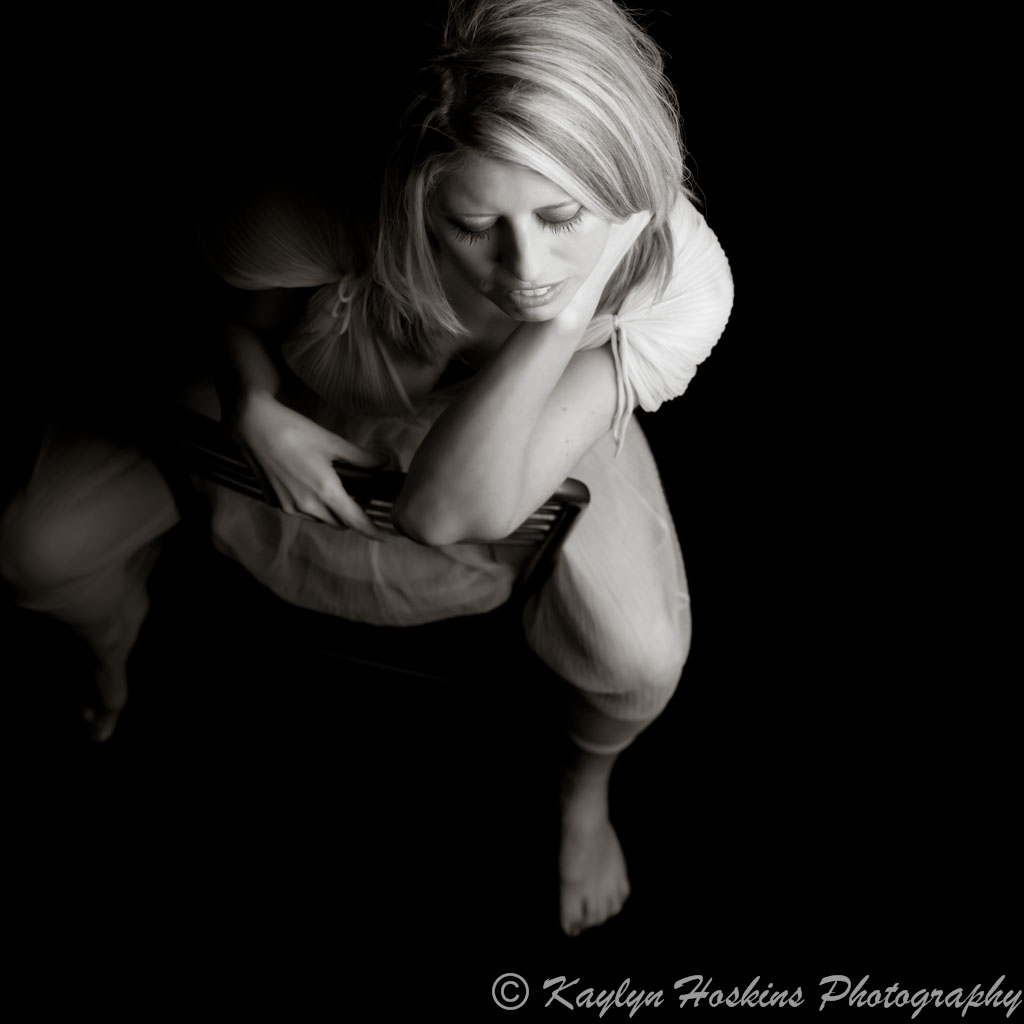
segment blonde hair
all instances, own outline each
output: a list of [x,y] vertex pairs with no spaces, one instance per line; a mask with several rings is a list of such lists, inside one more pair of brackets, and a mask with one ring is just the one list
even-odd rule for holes
[[517,163],[543,175],[597,215],[617,221],[643,209],[652,212],[651,222],[605,290],[600,310],[615,309],[626,293],[639,282],[655,276],[663,287],[672,273],[673,241],[668,215],[687,183],[676,96],[665,76],[660,48],[624,9],[611,0],[450,0],[441,49],[424,65],[416,99],[407,113],[385,177],[370,284],[362,311],[397,345],[429,358],[438,352],[441,338],[465,332],[441,287],[427,216],[435,188],[470,153]]

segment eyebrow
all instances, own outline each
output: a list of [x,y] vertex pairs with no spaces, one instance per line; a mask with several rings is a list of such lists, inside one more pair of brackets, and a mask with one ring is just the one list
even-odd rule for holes
[[[583,205],[576,200],[571,198],[566,200],[553,203],[535,209],[534,213],[541,213],[558,211],[570,207],[580,206]],[[476,213],[460,212],[447,208],[448,215],[465,219],[486,219],[497,215],[493,213]]]

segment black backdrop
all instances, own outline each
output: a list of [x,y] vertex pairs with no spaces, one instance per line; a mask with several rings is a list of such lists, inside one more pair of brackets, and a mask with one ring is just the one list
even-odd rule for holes
[[[965,494],[984,501],[966,422],[979,384],[956,356],[962,336],[934,308],[947,298],[931,277],[928,175],[973,111],[960,94],[961,71],[921,56],[922,39],[909,28],[768,16],[711,19],[661,11],[644,17],[669,56],[704,212],[731,257],[737,300],[728,331],[683,398],[642,420],[662,469],[687,559],[696,631],[691,662],[649,765],[658,786],[630,794],[659,835],[686,835],[689,853],[646,914],[643,935],[590,947],[596,987],[645,974],[650,987],[700,970],[732,985],[761,975],[811,992],[828,971],[923,987],[989,984],[1011,967],[1002,908],[1019,908],[1005,827],[1014,818],[1009,757],[1016,726],[995,687],[1006,677],[991,642],[1001,620],[977,567],[985,540],[961,513]],[[396,101],[402,49],[415,42],[422,5],[391,5],[353,20],[276,15],[262,23],[84,24],[38,60],[19,116],[29,141],[19,151],[27,178],[18,214],[28,226],[16,305],[27,312],[6,384],[12,484],[25,469],[32,435],[54,404],[129,422],[141,413],[124,382],[171,377],[187,364],[199,295],[191,246],[193,214],[244,178],[291,172],[295,152],[310,166],[366,162],[358,141]],[[528,931],[483,946],[438,918],[380,930],[360,957],[345,960],[338,944],[351,919],[326,881],[305,896],[309,916],[259,933],[268,971],[288,978],[281,927],[301,932],[305,983],[344,994],[363,976],[400,1015],[419,1017],[433,991],[451,1019],[481,1019],[489,1010],[453,992],[485,989],[503,951],[523,949],[511,970],[551,975],[570,968]],[[155,961],[189,974],[188,935],[165,934],[153,915]],[[246,948],[240,929],[223,924],[209,944],[229,954]],[[135,891],[142,901],[174,865],[156,859]],[[267,978],[241,974],[237,998],[258,996]],[[201,934],[203,900],[198,900],[187,929]],[[500,914],[500,899],[487,892],[480,913]],[[100,918],[108,884],[100,871],[97,894]],[[267,841],[288,846],[287,838],[269,824]]]

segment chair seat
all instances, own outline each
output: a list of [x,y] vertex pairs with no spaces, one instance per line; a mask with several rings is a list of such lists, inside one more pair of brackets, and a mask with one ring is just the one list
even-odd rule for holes
[[521,620],[522,604],[514,598],[490,612],[441,620],[419,626],[379,626],[352,621],[290,605],[254,580],[243,567],[216,551],[198,523],[185,522],[166,542],[168,556],[160,560],[152,585],[158,601],[162,595],[172,602],[194,601],[195,580],[202,580],[204,615],[217,617],[212,625],[225,643],[303,651],[339,664],[358,667],[361,673],[400,675],[414,681],[477,684],[484,677],[498,673],[511,676],[546,671],[525,643]]
[[[189,477],[197,475],[276,506],[274,493],[217,422],[181,406],[169,411],[167,419],[170,429],[157,459],[177,496],[184,517],[178,536],[187,540],[186,558],[199,558],[190,571],[193,579],[204,579],[204,589],[218,596],[213,611],[238,638],[231,642],[265,644],[279,642],[367,672],[397,673],[414,680],[478,682],[486,673],[537,674],[546,671],[524,643],[520,616],[525,603],[545,581],[572,526],[589,501],[589,490],[579,480],[567,479],[557,492],[502,544],[513,545],[523,566],[510,601],[490,613],[445,620],[422,626],[383,627],[354,622],[292,606],[256,583],[243,568],[213,549],[201,503],[197,503]],[[389,512],[403,484],[403,473],[367,470],[336,464],[347,490],[383,529],[393,529]]]

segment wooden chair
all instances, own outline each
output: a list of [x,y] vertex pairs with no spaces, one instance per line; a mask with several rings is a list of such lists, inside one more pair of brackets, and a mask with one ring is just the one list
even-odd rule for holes
[[[524,604],[545,583],[574,524],[589,502],[589,491],[582,482],[569,477],[554,495],[499,545],[520,550],[522,565],[511,599],[495,612],[411,627],[383,627],[351,622],[293,607],[270,596],[268,600],[280,634],[310,650],[366,668],[445,681],[470,678],[479,672],[479,656],[488,651],[492,656],[497,642],[505,652],[514,650],[508,634],[515,635]],[[161,442],[158,460],[181,504],[185,519],[202,520],[201,505],[189,478],[194,475],[279,507],[272,489],[216,421],[181,405],[166,418],[170,428]],[[405,480],[401,472],[360,469],[337,462],[336,467],[347,491],[382,530],[395,531],[390,512]],[[234,575],[236,583],[246,574],[234,566],[218,571]]]

